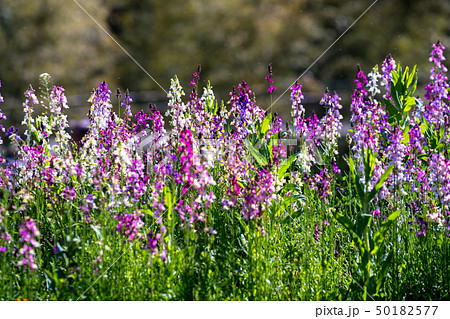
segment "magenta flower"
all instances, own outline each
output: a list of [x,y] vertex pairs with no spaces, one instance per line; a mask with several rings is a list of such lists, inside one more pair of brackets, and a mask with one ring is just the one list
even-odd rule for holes
[[269,84],[268,93],[271,95],[277,89],[274,85],[273,87],[273,82],[272,75],[273,77],[272,71],[272,67],[270,63],[268,66],[268,76],[265,77]]
[[140,217],[144,216],[140,211],[136,211],[132,214],[120,213],[114,218],[119,221],[119,222],[115,230],[121,233],[125,237],[127,237],[127,240],[132,241],[136,238],[140,237],[140,234],[138,232],[144,225],[144,224]]
[[318,223],[316,223],[315,226],[314,232],[313,236],[315,240],[316,241],[318,242],[320,240],[321,230],[319,227]]
[[40,233],[36,226],[35,222],[31,218],[27,218],[24,224],[22,224],[19,230],[19,241],[24,244],[19,250],[19,254],[22,256],[18,263],[18,266],[28,267],[33,270],[38,268],[36,264],[34,259],[35,253],[33,247],[39,247],[40,245],[36,240],[40,235]]
[[270,171],[263,168],[260,168],[256,175],[249,183],[243,195],[244,201],[242,209],[242,213],[245,219],[253,219],[256,217],[260,217],[267,207],[271,204],[274,191],[274,178],[270,172]]

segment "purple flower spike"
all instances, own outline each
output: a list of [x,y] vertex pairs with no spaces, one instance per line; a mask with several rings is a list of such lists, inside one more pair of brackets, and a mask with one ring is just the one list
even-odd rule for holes
[[[0,93],[0,102],[4,102],[4,100],[1,94],[1,91]],[[1,86],[1,80],[0,82],[0,88]]]
[[119,232],[124,236],[130,241],[132,241],[136,238],[140,237],[140,234],[138,232],[144,225],[143,221],[139,218],[144,215],[140,211],[135,211],[134,214],[124,214],[120,213],[114,218],[119,221],[119,222],[115,230]]
[[35,222],[31,219],[27,218],[24,224],[22,224],[19,230],[19,241],[25,244],[19,250],[19,254],[21,255],[20,259],[18,263],[18,266],[28,267],[32,270],[38,269],[34,259],[35,253],[33,247],[39,247],[40,245],[36,240],[40,235],[40,233],[36,226]]
[[294,82],[296,83],[290,88],[291,92],[291,96],[292,108],[291,114],[293,119],[293,123],[296,136],[302,136],[306,130],[306,126],[304,118],[305,110],[301,102],[304,97],[302,93],[302,86],[298,82]]
[[[6,120],[6,117],[2,110],[0,108],[0,121],[1,119]],[[5,128],[0,123],[0,130],[3,132],[5,132]],[[1,94],[1,91],[0,93],[0,102],[4,102],[4,100]],[[0,144],[3,144],[3,141],[1,137],[0,138]],[[3,162],[3,160],[1,156],[0,157],[0,162]],[[1,80],[0,82],[0,88],[1,86]]]
[[272,78],[273,74],[272,71],[272,67],[270,63],[268,66],[268,76],[265,77],[269,84],[268,93],[271,95],[277,89],[274,85],[273,87],[273,82],[274,82]]
[[448,70],[442,62],[446,60],[443,54],[445,48],[439,41],[433,45],[433,49],[430,55],[429,61],[435,65],[431,68],[430,83],[425,88],[426,91],[425,95],[425,99],[428,100],[428,104],[426,105],[425,116],[428,120],[438,128],[445,124],[446,120],[450,115],[450,105],[448,88],[449,88],[448,78],[446,74]]
[[396,66],[395,61],[391,55],[390,53],[383,62],[382,65],[382,76],[381,85],[385,87],[386,92],[384,96],[384,98],[388,98],[389,99],[391,97],[390,92],[390,84],[392,81],[391,76],[391,72],[396,69]]

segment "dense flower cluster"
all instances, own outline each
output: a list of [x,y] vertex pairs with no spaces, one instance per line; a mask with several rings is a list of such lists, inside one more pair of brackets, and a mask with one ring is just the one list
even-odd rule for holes
[[266,207],[271,204],[272,196],[274,192],[273,178],[270,172],[264,169],[260,169],[254,178],[251,182],[247,187],[243,196],[244,201],[242,213],[246,219],[253,219],[262,215]]
[[425,88],[426,91],[425,98],[428,102],[426,106],[426,112],[425,117],[438,128],[444,125],[446,126],[449,124],[450,108],[450,103],[448,89],[449,87],[448,78],[446,74],[448,70],[443,63],[444,59],[443,52],[445,48],[439,41],[435,44],[433,44],[433,49],[428,60],[434,64],[431,70],[430,83]]
[[[325,116],[319,118],[314,112],[307,118],[302,102],[304,98],[301,85],[297,82],[291,86],[292,122],[283,131],[283,122],[279,116],[258,106],[252,91],[245,81],[232,90],[228,104],[218,102],[210,84],[198,91],[201,70],[200,66],[192,76],[192,92],[187,98],[177,78],[172,79],[168,95],[167,130],[164,116],[153,107],[133,115],[131,111],[132,98],[127,90],[123,97],[119,90],[113,103],[107,83],[100,83],[90,96],[89,131],[76,148],[70,136],[67,118],[64,112],[69,106],[63,87],[50,85],[51,77],[44,73],[41,78],[45,91],[38,98],[32,86],[25,93],[24,112],[25,138],[21,137],[18,129],[9,128],[6,133],[16,151],[16,162],[3,166],[1,187],[8,188],[15,200],[4,200],[16,214],[25,219],[16,239],[10,224],[6,225],[6,207],[0,211],[0,253],[17,251],[20,256],[19,266],[37,269],[34,249],[39,247],[38,238],[40,234],[33,219],[42,222],[34,214],[42,208],[48,211],[44,220],[52,225],[66,217],[72,224],[85,223],[98,230],[98,224],[109,220],[112,232],[123,241],[139,242],[137,246],[166,261],[173,241],[173,231],[190,231],[210,237],[217,233],[208,222],[213,210],[238,211],[247,222],[261,219],[271,211],[275,217],[281,215],[279,207],[288,196],[295,210],[300,211],[306,192],[322,203],[332,203],[351,187],[338,166],[338,147],[342,128],[341,99],[337,93],[326,91],[319,103],[325,110]],[[448,228],[450,198],[449,119],[450,106],[443,45],[437,42],[429,59],[434,65],[426,93],[426,106],[421,105],[421,99],[409,96],[396,97],[395,74],[401,70],[390,55],[385,59],[380,70],[376,67],[366,76],[358,66],[351,103],[350,157],[356,164],[356,173],[366,193],[371,191],[390,166],[394,167],[367,209],[375,217],[383,218],[383,209],[395,210],[403,207],[417,235],[423,237],[433,225]],[[318,222],[312,235],[318,241],[325,228]],[[272,67],[268,66],[269,95],[273,93]],[[44,108],[44,113],[35,115],[35,106],[40,103]],[[373,161],[368,168],[364,158],[372,153]],[[41,203],[27,204],[38,193]],[[283,145],[285,136],[298,144]],[[414,203],[407,202],[407,195],[414,196]],[[15,240],[14,249],[7,248]],[[0,120],[6,116],[0,111]],[[98,270],[99,259],[94,263]],[[115,114],[115,105],[120,111]]]
[[[429,61],[434,64],[431,70],[430,82],[426,87],[425,97],[428,102],[425,108],[419,98],[413,98],[415,103],[411,111],[405,110],[396,110],[399,103],[391,94],[391,87],[394,80],[392,76],[393,72],[401,72],[401,67],[396,68],[394,59],[389,55],[382,64],[382,75],[378,74],[376,67],[369,75],[369,82],[360,68],[355,79],[356,87],[351,104],[353,133],[351,135],[351,148],[353,155],[358,161],[363,184],[365,171],[364,160],[364,151],[370,149],[376,155],[374,167],[369,187],[371,189],[389,166],[393,166],[393,173],[388,177],[376,199],[377,201],[392,200],[398,205],[411,190],[422,204],[411,209],[412,223],[416,225],[416,236],[424,236],[429,228],[429,223],[443,223],[446,217],[448,224],[450,181],[450,163],[447,152],[439,151],[448,147],[448,117],[449,108],[447,68],[442,64],[445,59],[443,54],[444,46],[439,42],[433,46]],[[391,108],[383,109],[377,99],[379,78],[385,90],[384,97]],[[399,73],[395,81],[406,79],[405,74]],[[423,216],[425,211],[429,212],[431,209],[432,213],[427,213],[427,220]],[[423,165],[423,160],[427,160],[427,165]],[[403,103],[409,102],[406,97]],[[436,207],[436,200],[440,205]]]
[[119,232],[124,236],[130,241],[132,241],[136,238],[140,237],[139,231],[144,225],[144,224],[140,217],[144,216],[140,213],[142,212],[136,211],[132,213],[134,214],[120,213],[115,217],[119,222],[115,230]]
[[4,207],[1,207],[0,214],[0,253],[5,253],[7,249],[7,244],[8,246],[10,239],[11,241],[11,237],[8,233],[3,224],[4,214],[6,214],[6,209],[5,211]]
[[33,270],[39,268],[35,262],[35,253],[34,248],[41,247],[37,239],[40,235],[40,233],[36,226],[36,224],[31,218],[27,218],[21,226],[19,230],[19,241],[23,244],[18,252],[20,256],[19,259],[18,266],[28,267]]

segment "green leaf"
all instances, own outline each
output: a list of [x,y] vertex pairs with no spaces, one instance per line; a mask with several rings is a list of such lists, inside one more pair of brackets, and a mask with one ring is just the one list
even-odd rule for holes
[[45,276],[49,286],[54,287],[56,286],[57,280],[58,279],[56,273],[54,277],[53,275],[49,270],[45,269],[43,269],[44,273]]
[[350,156],[348,160],[350,171],[350,176],[352,180],[355,184],[357,189],[357,191],[360,197],[361,201],[363,201],[365,197],[365,194],[364,189],[361,184],[359,180],[359,177],[356,170],[353,159]]
[[413,97],[407,97],[405,102],[404,105],[403,113],[405,113],[409,112],[414,105],[416,105],[416,99]]
[[368,214],[359,214],[357,220],[356,229],[356,233],[361,239],[362,237],[364,232],[370,223],[372,219],[372,215]]
[[355,244],[358,248],[361,254],[364,254],[365,252],[364,246],[362,241],[360,237],[354,232],[352,232],[352,239]]
[[442,140],[444,135],[445,130],[445,126],[443,125],[442,125],[439,131],[438,138],[438,139],[439,144]]
[[301,189],[297,184],[289,183],[287,184],[285,184],[282,189],[285,192],[291,191],[295,191],[299,193],[301,193]]
[[400,210],[397,210],[389,215],[387,219],[384,221],[380,227],[380,230],[375,233],[374,236],[374,247],[372,251],[371,250],[371,254],[373,254],[377,253],[377,252],[381,246],[381,245],[385,239],[384,237],[386,233],[390,227],[395,221],[398,217],[400,213]]
[[404,139],[402,141],[403,144],[407,145],[409,143],[410,139],[410,133],[409,135],[410,130],[410,126],[406,126],[404,130],[403,131]]
[[269,126],[271,122],[272,118],[272,113],[268,113],[268,115],[263,119],[260,130],[260,134],[265,135],[269,129]]
[[365,176],[365,180],[366,184],[368,183],[373,175],[375,163],[375,158],[371,149],[367,148],[366,151],[364,164]]
[[395,104],[397,110],[401,110],[402,108],[402,104],[400,100],[400,98],[396,89],[394,85],[392,85],[391,88],[391,95]]
[[395,116],[397,112],[397,110],[390,100],[386,98],[384,99],[388,112],[389,116]]
[[392,264],[393,255],[392,251],[387,254],[382,259],[380,263],[381,265],[381,269],[377,275],[376,284],[376,291],[378,294],[379,289],[380,289],[382,284],[386,278],[387,271]]
[[166,186],[163,191],[164,192],[164,196],[166,207],[170,208],[171,207],[173,206],[173,197],[169,188]]
[[[412,70],[411,73],[408,78],[406,85],[407,89],[408,87],[409,89],[407,93],[407,96],[411,96],[415,91],[417,85],[418,79],[417,66],[415,65]],[[412,82],[413,84],[413,85],[410,89],[409,87],[411,84]],[[414,84],[413,82],[414,80]]]
[[394,169],[394,165],[391,165],[383,174],[379,179],[371,191],[368,196],[368,202],[370,202],[375,196],[379,191],[383,185],[385,181],[386,181],[393,170]]
[[246,139],[246,143],[245,143],[248,150],[253,157],[260,166],[266,166],[268,163],[267,159],[249,142]]
[[278,170],[278,179],[281,180],[284,175],[289,168],[290,168],[292,164],[295,160],[299,153],[297,153],[284,160],[281,164]]
[[420,160],[424,160],[425,161],[427,160],[429,156],[426,154],[420,154],[416,157]]
[[355,233],[354,232],[354,226],[351,220],[347,217],[341,214],[336,214],[335,217],[338,222],[347,229],[347,231],[351,234]]
[[403,73],[402,78],[402,82],[407,82],[408,77],[409,78],[408,74],[409,76],[409,68],[410,67],[406,66],[405,71]]
[[40,143],[41,142],[38,136],[38,134],[37,130],[33,130],[32,133],[33,140],[37,142],[38,143]]
[[103,239],[103,236],[100,231],[98,227],[99,226],[91,225],[92,230],[93,229],[96,234],[98,239],[101,240]]
[[427,132],[428,132],[430,127],[430,123],[425,118],[421,119],[423,120],[420,125],[422,135],[426,136]]

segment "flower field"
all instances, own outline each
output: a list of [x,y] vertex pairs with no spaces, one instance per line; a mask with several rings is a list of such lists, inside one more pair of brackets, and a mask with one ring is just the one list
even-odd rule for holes
[[[351,130],[342,132],[341,97],[328,89],[319,103],[325,110],[325,117],[305,116],[301,84],[295,82],[290,89],[292,122],[284,123],[271,107],[259,107],[251,88],[244,82],[233,88],[228,101],[217,101],[211,86],[199,88],[201,68],[194,72],[187,97],[176,76],[171,80],[167,114],[161,114],[155,107],[132,115],[130,108],[133,102],[128,92],[112,93],[106,83],[100,83],[90,97],[89,130],[80,143],[72,141],[65,112],[68,106],[64,88],[53,85],[49,74],[41,74],[39,90],[30,87],[25,93],[22,128],[2,128],[2,140],[14,147],[15,159],[8,161],[1,157],[0,230],[0,300],[420,300],[450,300],[450,86],[444,61],[444,46],[439,42],[434,44],[430,56],[431,73],[422,98],[415,95],[418,77],[416,67],[404,67],[390,55],[366,74],[359,66],[350,103]],[[349,154],[338,154],[338,142],[347,138]],[[271,97],[276,89],[269,65],[268,93]],[[342,156],[347,164],[339,165]]]

